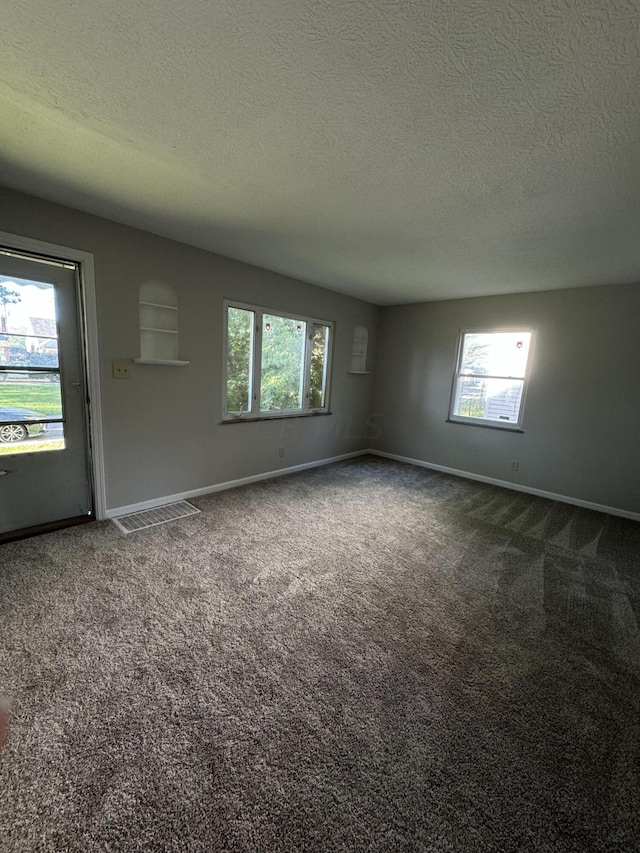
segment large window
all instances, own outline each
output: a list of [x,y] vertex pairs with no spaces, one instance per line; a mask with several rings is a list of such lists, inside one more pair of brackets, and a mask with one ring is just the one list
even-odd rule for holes
[[328,411],[329,364],[332,327],[330,322],[292,315],[272,312],[255,306],[226,302],[225,307],[225,393],[224,416],[229,419],[320,413]]
[[465,331],[461,334],[458,357],[451,398],[450,419],[457,422],[471,423],[515,429],[521,428],[525,384],[532,334],[530,329],[482,331]]

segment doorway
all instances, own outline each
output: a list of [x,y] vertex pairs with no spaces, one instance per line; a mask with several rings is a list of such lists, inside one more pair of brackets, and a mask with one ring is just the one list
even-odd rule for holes
[[90,443],[85,337],[78,262],[38,256],[7,248],[0,248],[0,534],[1,538],[95,518],[95,508]]

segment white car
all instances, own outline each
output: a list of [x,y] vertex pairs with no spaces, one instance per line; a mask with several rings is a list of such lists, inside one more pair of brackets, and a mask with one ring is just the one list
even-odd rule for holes
[[39,435],[47,430],[47,424],[44,420],[46,416],[25,408],[8,406],[10,407],[0,407],[0,443],[15,443],[23,441],[28,438]]

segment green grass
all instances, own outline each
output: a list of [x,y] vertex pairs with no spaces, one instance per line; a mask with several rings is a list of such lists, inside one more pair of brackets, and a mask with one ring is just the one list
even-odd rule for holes
[[59,383],[14,383],[2,382],[0,386],[0,406],[15,406],[30,409],[42,414],[54,417],[61,417],[61,408],[60,387]]

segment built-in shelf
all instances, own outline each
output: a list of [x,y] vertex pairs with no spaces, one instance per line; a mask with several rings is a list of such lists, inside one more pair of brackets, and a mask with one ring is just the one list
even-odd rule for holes
[[176,311],[178,310],[177,306],[164,304],[142,300],[140,300],[138,304],[142,305],[164,309],[169,310]]
[[134,362],[137,364],[165,364],[171,367],[183,367],[190,362],[186,361],[181,361],[171,358],[133,358]]
[[140,359],[136,359],[136,363],[147,364],[175,365],[180,366],[189,363],[179,359],[178,304],[174,289],[168,284],[158,281],[148,281],[141,286],[139,296],[140,328]]
[[185,366],[191,363],[189,361],[166,359],[136,358],[133,363],[140,364],[158,365],[177,366]]
[[357,326],[354,331],[352,346],[351,369],[347,372],[355,374],[366,374],[370,372],[366,370],[367,351],[368,343],[368,331],[366,327],[362,326]]
[[349,374],[354,374],[367,375],[371,373],[371,371],[351,370],[348,371]]

